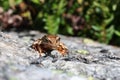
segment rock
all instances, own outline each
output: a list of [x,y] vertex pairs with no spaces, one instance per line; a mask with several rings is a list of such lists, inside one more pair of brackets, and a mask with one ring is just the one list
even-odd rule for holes
[[[84,39],[83,41],[82,38],[74,37],[67,37],[60,35],[59,36],[61,37],[61,41],[68,47],[69,52],[69,56],[62,56],[56,51],[55,50],[51,52],[51,55],[40,57],[39,56],[38,52],[37,52],[30,47],[33,41],[38,38],[41,38],[44,34],[39,32],[33,31],[29,31],[25,32],[20,32],[19,33],[15,32],[0,32],[0,80],[57,80],[55,79],[60,80],[120,80],[120,65],[119,67],[120,61],[120,48],[118,48],[111,46],[103,44],[97,43],[95,41],[95,46],[93,40],[92,43],[84,43]],[[81,51],[84,52],[86,51],[90,54],[82,54]]]

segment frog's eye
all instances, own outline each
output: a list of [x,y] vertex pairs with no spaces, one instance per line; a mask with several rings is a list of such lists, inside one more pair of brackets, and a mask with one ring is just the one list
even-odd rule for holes
[[46,38],[45,41],[49,43],[52,43],[51,40],[52,39]]
[[56,40],[57,42],[60,41],[60,37],[57,37]]
[[49,42],[49,41],[46,37],[45,39],[44,37],[43,42]]

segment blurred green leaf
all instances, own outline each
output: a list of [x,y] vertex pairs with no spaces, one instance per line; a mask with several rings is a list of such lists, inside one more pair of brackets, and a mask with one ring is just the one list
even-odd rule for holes
[[106,43],[108,43],[111,39],[113,37],[114,31],[115,31],[114,26],[110,26],[112,27],[108,28],[106,32],[107,32],[107,36],[106,34],[107,38]]
[[47,16],[46,20],[46,24],[45,28],[48,32],[50,34],[57,34],[59,27],[60,22],[60,18],[59,17],[51,16]]
[[115,29],[115,34],[120,37],[120,31],[116,30]]
[[4,8],[4,10],[7,10],[10,6],[9,5],[9,1],[7,0],[3,1],[5,0],[1,0],[0,2],[0,6]]
[[70,26],[66,26],[68,34],[69,34],[73,35],[73,31],[71,27]]
[[[13,0],[13,1],[15,1],[15,5],[17,5],[20,4],[23,0]],[[12,0],[11,0],[12,1]]]
[[93,29],[96,31],[101,31],[102,29],[102,27],[93,25],[92,28]]
[[40,3],[40,0],[31,0],[33,3],[38,4]]
[[114,18],[113,14],[111,14],[109,18],[104,20],[105,24],[108,25]]

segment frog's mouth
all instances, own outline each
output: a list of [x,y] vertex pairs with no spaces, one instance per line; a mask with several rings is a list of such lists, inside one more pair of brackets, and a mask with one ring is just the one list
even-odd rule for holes
[[41,48],[42,47],[47,50],[56,50],[57,48],[57,46],[56,45],[48,44],[41,44]]
[[55,45],[48,45],[48,48],[53,50],[57,50],[57,46]]

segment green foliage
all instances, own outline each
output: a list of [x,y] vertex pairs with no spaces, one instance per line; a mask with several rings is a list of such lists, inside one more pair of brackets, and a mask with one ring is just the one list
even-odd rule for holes
[[[33,21],[33,27],[38,29],[43,30],[50,34],[55,34],[59,33],[69,35],[74,35],[88,37],[97,40],[101,42],[108,43],[117,37],[120,37],[120,27],[119,23],[120,19],[119,18],[120,14],[119,5],[120,1],[118,0],[113,1],[111,0],[32,0],[28,1],[35,4],[30,6],[37,9],[34,10],[37,10],[37,15]],[[20,1],[26,1],[24,0],[8,0],[1,0],[0,3],[0,5],[4,7],[4,9],[8,9],[9,5],[15,3],[10,3],[10,2],[14,1],[18,3],[22,2]],[[74,17],[75,17],[81,20],[75,23]],[[82,22],[83,19],[86,20]],[[76,27],[77,25],[77,29]],[[118,43],[120,43],[119,41]],[[68,15],[65,15],[66,14]]]
[[50,16],[51,15],[47,16],[45,21],[46,23],[45,29],[47,30],[49,34],[57,34],[59,27],[60,22],[60,18],[58,17],[52,16],[54,15]]
[[2,6],[5,10],[9,8],[9,5],[8,0],[0,0],[0,6]]
[[[65,10],[66,1],[64,0],[62,0],[58,1],[60,0],[56,0],[52,1],[54,0],[48,0],[50,1],[44,0],[46,1],[43,0],[43,2],[40,3],[39,0],[35,0],[36,1],[32,0],[32,2],[33,2],[40,5],[42,10],[39,11],[37,19],[40,18],[42,19],[39,21],[44,23],[44,28],[42,29],[44,29],[50,34],[57,34],[59,30],[59,27],[62,22],[62,18],[61,17]],[[42,0],[40,0],[41,2]]]
[[33,3],[38,4],[40,3],[40,0],[32,0]]
[[24,0],[0,0],[0,6],[4,8],[4,10],[6,10],[10,8],[10,7],[18,4],[22,2]]

